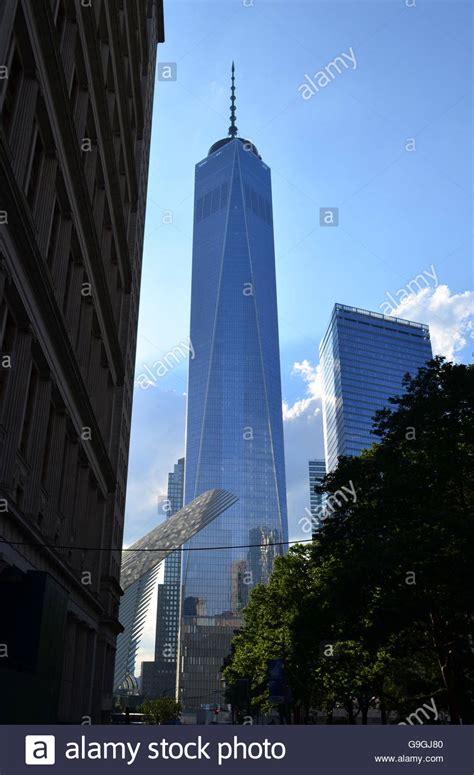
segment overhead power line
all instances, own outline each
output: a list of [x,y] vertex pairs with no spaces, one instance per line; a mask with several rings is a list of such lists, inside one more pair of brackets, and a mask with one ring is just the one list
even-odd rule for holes
[[0,544],[5,544],[17,546],[40,547],[54,549],[84,551],[115,551],[139,553],[168,551],[172,552],[181,551],[208,551],[232,549],[261,548],[267,548],[273,546],[278,546],[312,542],[312,538],[298,540],[264,543],[214,546],[198,547],[186,547],[181,546],[174,549],[167,547],[151,548],[141,548],[135,549],[131,547],[120,549],[112,549],[109,547],[88,547],[73,545],[63,545],[42,543],[38,542],[16,541],[12,541],[5,539],[0,539]]

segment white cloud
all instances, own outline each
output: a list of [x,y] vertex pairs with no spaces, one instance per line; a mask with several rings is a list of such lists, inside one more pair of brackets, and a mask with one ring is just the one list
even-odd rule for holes
[[284,424],[288,514],[290,540],[303,540],[306,536],[302,532],[299,521],[305,514],[305,510],[310,504],[310,496],[308,462],[311,459],[324,458],[322,423],[322,416],[320,411],[314,411],[315,402],[313,402],[308,410]]
[[302,378],[305,385],[306,397],[295,401],[291,406],[283,400],[283,412],[284,424],[289,530],[290,540],[302,540],[308,537],[302,533],[298,520],[305,514],[305,509],[309,507],[310,495],[308,465],[309,459],[324,458],[321,406],[322,389],[320,367],[307,360],[293,363],[291,374]]
[[453,295],[447,285],[439,285],[436,289],[424,288],[416,294],[412,294],[409,298],[395,308],[391,314],[395,316],[427,324],[430,328],[433,354],[445,356],[449,360],[453,360],[466,344],[466,336],[470,319],[474,313],[474,292],[467,291]]
[[283,400],[283,421],[292,421],[311,410],[312,415],[321,412],[320,406],[315,405],[321,400],[322,394],[322,385],[321,380],[320,365],[312,366],[308,360],[294,363],[292,370],[292,375],[297,375],[301,376],[306,384],[306,389],[307,397],[296,401],[291,407],[287,402]]

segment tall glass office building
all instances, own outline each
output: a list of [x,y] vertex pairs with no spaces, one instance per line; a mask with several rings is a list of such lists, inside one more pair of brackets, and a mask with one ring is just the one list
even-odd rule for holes
[[334,470],[339,455],[355,456],[379,439],[372,434],[372,419],[375,411],[389,405],[388,398],[402,392],[402,380],[405,373],[415,374],[419,368],[432,358],[429,328],[425,325],[336,303],[329,326],[320,346],[320,356],[323,384],[323,422],[326,464],[328,472]]
[[[174,697],[176,692],[176,682],[179,618],[179,609],[181,578],[181,551],[177,550],[168,556],[164,562],[164,576],[163,583],[158,585],[158,590],[155,647],[155,658],[153,662],[142,662],[142,693],[148,697]],[[173,471],[168,474],[168,483],[166,505],[168,519],[182,508],[184,496],[184,458],[180,458],[174,466]]]
[[[232,635],[241,624],[241,611],[253,586],[268,579],[275,555],[285,549],[276,543],[287,541],[287,522],[279,348],[270,168],[262,160],[254,144],[236,136],[234,82],[232,75],[231,124],[228,137],[215,143],[196,167],[191,310],[191,340],[196,357],[190,359],[188,397],[185,480],[185,503],[210,487],[224,487],[240,499],[237,503],[191,541],[183,558],[181,627],[180,698],[185,711],[222,703],[221,666],[229,652]],[[202,547],[226,547],[206,551]]]
[[316,488],[321,484],[326,472],[326,465],[324,459],[313,459],[308,462],[309,472],[310,502],[310,509],[312,517],[313,529],[313,534],[317,533],[323,513],[325,500],[325,494],[317,492]]

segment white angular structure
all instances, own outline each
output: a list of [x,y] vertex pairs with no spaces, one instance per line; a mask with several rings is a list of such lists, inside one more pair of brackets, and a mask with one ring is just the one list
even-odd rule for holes
[[115,666],[114,689],[124,688],[128,690],[133,683],[134,664],[146,616],[161,562],[174,551],[236,502],[238,498],[228,491],[220,489],[211,489],[201,494],[166,521],[155,528],[135,543],[124,553],[121,569],[121,583],[124,593],[120,603],[119,620],[125,630],[118,636]]

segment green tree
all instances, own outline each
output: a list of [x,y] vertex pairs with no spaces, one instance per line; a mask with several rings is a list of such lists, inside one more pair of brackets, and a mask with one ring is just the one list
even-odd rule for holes
[[168,697],[162,697],[155,699],[146,699],[141,707],[141,712],[145,714],[150,724],[161,724],[178,720],[180,714],[181,708],[180,704],[175,699]]
[[[359,498],[355,507],[338,509],[335,519],[328,521],[322,540],[328,554],[334,553],[345,558],[343,566],[364,569],[357,585],[347,583],[348,578],[339,579],[339,595],[346,595],[352,587],[351,604],[362,622],[366,611],[364,639],[368,645],[390,642],[397,659],[392,663],[405,666],[406,695],[413,703],[431,694],[447,705],[452,723],[473,723],[473,596],[472,575],[474,536],[473,503],[473,435],[474,371],[472,367],[451,364],[437,357],[414,378],[406,377],[404,381],[405,393],[391,400],[393,408],[383,410],[376,415],[375,430],[381,441],[358,459],[342,458],[335,473],[329,477],[326,485],[330,493],[338,490],[344,480],[353,479]],[[413,662],[418,665],[417,675],[412,674]],[[419,649],[424,653],[421,665]]]
[[[402,718],[433,696],[439,709],[447,709],[452,723],[474,723],[473,604],[472,568],[474,561],[473,478],[473,368],[446,362],[437,357],[413,378],[405,377],[403,395],[391,399],[391,407],[376,414],[374,429],[381,442],[354,458],[340,458],[337,470],[325,478],[324,490],[335,507],[311,546],[296,546],[276,562],[268,587],[256,587],[246,608],[244,629],[235,639],[233,657],[225,672],[227,682],[249,677],[253,704],[264,709],[267,703],[266,668],[268,659],[284,658],[295,707],[301,707],[306,718],[310,707],[327,708],[329,721],[336,702],[346,707],[350,722],[359,713],[366,724],[369,706],[377,700],[384,721],[392,710]],[[353,483],[357,499],[339,497],[343,487]],[[324,644],[333,644],[334,655]]]

